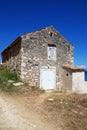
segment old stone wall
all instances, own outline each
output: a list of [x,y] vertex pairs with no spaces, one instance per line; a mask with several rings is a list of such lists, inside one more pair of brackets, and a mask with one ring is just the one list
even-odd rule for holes
[[21,72],[21,68],[20,70],[21,66],[21,39],[18,39],[12,43],[11,46],[10,46],[5,50],[4,51],[2,54],[2,60],[3,64],[4,64],[9,68],[14,71],[16,71],[19,75]]
[[73,65],[73,46],[67,41],[65,39],[61,34],[52,27],[51,26],[38,31],[37,31],[33,33],[26,34],[17,39],[7,48],[3,51],[2,55],[3,63],[5,63],[10,69],[14,70],[20,75],[21,79],[30,83],[33,85],[40,86],[40,72],[42,66],[50,68],[51,67],[55,67],[56,69],[56,88],[60,90],[63,88],[64,88],[64,71],[62,65]]
[[[22,42],[21,46],[22,48],[21,50],[22,54],[21,71],[21,78],[29,82],[34,85],[40,86],[40,68],[43,67],[41,66],[56,67],[56,87],[61,90],[63,87],[63,70],[62,65],[64,64],[68,64],[72,65],[73,63],[73,46],[66,41],[53,27],[49,27],[44,29],[43,29],[30,34],[27,34],[22,36]],[[53,46],[54,44],[56,47],[56,60],[48,60],[48,46],[49,44]]]

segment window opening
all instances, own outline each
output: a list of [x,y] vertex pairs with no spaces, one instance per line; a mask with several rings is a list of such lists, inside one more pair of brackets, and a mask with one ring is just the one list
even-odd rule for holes
[[66,77],[67,76],[70,74],[66,73]]
[[56,45],[52,44],[48,44],[48,60],[56,60]]

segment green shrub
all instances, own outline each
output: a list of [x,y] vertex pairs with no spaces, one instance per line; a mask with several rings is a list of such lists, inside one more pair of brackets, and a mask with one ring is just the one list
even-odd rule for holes
[[16,72],[13,72],[11,71],[7,68],[3,66],[0,66],[0,81],[5,82],[5,81],[10,80],[19,81],[20,79]]
[[8,80],[13,80],[14,82],[19,81],[20,81],[20,79],[16,72],[13,72],[11,71],[7,68],[3,66],[0,66],[0,87],[3,91],[8,92],[12,92],[17,90],[17,89],[12,83],[8,83]]

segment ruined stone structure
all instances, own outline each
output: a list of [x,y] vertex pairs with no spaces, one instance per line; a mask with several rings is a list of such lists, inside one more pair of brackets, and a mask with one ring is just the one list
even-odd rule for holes
[[[28,33],[23,35],[19,37],[9,46],[2,52],[2,62],[7,65],[10,69],[14,70],[20,75],[21,79],[39,87],[46,90],[50,89],[54,89],[63,90],[61,89],[67,90],[71,90],[72,84],[72,71],[67,69],[62,66],[65,65],[73,65],[73,49],[74,47],[55,29],[51,26],[47,27],[32,33]],[[68,86],[67,84],[68,82]]]

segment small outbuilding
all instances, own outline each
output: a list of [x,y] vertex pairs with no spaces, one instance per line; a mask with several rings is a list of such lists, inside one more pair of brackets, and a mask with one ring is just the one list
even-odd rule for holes
[[[66,72],[67,78],[65,75],[64,78],[65,86],[66,86],[70,87],[71,85],[71,88],[72,92],[79,93],[84,93],[82,94],[87,93],[87,70],[86,72],[84,67],[80,67],[68,65],[64,65],[63,67],[65,72]],[[68,79],[68,75],[70,75],[71,75],[71,79],[70,76],[69,77]],[[70,90],[69,88],[68,90]]]
[[87,94],[87,79],[86,78],[87,74],[87,70],[86,72],[84,68],[83,70],[79,70],[78,72],[78,70],[73,72],[72,75],[72,91],[75,92],[83,94]]

